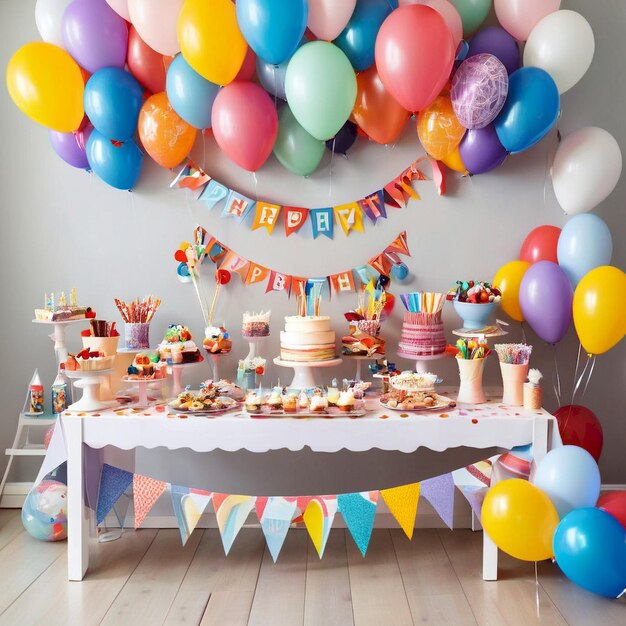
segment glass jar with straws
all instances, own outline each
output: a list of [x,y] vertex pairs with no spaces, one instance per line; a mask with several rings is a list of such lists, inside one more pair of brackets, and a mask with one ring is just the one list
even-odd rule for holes
[[509,343],[507,344],[496,344],[494,347],[499,359],[503,383],[503,394],[502,403],[512,406],[523,406],[523,386],[528,374],[530,356],[532,351],[532,346],[522,343]]
[[448,351],[455,355],[457,363],[459,367],[460,379],[460,386],[457,401],[470,404],[479,404],[486,401],[482,382],[485,362],[487,357],[491,352],[487,344],[482,341],[478,338],[462,338],[457,341],[455,346],[449,346]]

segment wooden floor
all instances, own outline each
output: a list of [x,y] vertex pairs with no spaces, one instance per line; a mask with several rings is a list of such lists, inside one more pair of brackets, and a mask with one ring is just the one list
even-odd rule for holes
[[117,541],[96,546],[90,571],[83,583],[67,583],[66,543],[48,544],[34,540],[23,531],[18,510],[0,510],[0,625],[126,625],[193,624],[231,626],[247,624],[269,626],[305,624],[319,626],[347,625],[472,624],[514,625],[555,624],[618,626],[626,625],[626,601],[609,601],[573,586],[550,562],[539,565],[539,586],[535,585],[534,565],[502,557],[499,582],[481,581],[481,534],[465,530],[417,530],[411,543],[400,530],[375,529],[366,559],[361,556],[346,530],[332,530],[323,560],[319,560],[305,530],[290,531],[277,564],[273,564],[259,528],[242,529],[229,556],[225,557],[217,530],[197,530],[183,549],[177,529],[128,531]]

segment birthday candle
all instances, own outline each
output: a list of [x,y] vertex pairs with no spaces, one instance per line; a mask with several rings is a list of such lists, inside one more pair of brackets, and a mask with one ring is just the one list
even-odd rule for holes
[[74,307],[77,306],[77,292],[75,287],[74,286],[71,290],[70,297],[70,306]]

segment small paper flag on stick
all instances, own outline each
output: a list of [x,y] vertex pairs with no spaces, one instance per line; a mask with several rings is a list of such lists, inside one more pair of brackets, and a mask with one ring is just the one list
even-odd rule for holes
[[138,529],[141,525],[149,512],[166,488],[167,484],[164,482],[137,474],[133,475],[134,509],[135,519],[133,528]]
[[418,503],[420,492],[420,483],[416,483],[389,489],[381,490],[380,493],[392,514],[410,540],[413,534],[415,519],[418,507]]
[[308,504],[304,513],[303,518],[306,528],[320,558],[322,558],[337,508],[337,498],[328,496],[323,497],[313,497]]
[[218,526],[226,555],[232,546],[237,535],[243,525],[246,521],[249,514],[254,508],[255,501],[253,497],[240,495],[214,494],[213,498]]
[[104,520],[117,501],[133,482],[133,473],[112,466],[105,463],[102,468],[96,511],[96,523],[101,524]]
[[337,496],[338,509],[342,515],[347,526],[354,540],[362,555],[365,556],[371,537],[375,516],[378,497],[378,492],[361,492],[363,493],[342,494]]

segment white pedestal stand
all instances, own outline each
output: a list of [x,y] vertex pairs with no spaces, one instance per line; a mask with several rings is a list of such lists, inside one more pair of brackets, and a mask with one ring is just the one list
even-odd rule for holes
[[362,381],[362,361],[373,361],[384,358],[384,355],[374,355],[370,356],[364,355],[349,355],[345,354],[341,357],[348,360],[354,360],[356,364],[356,369],[355,376],[354,380],[358,381]]
[[225,356],[230,353],[221,353],[223,352],[216,353],[206,352],[211,361],[212,367],[212,380],[215,382],[221,380],[219,369],[219,359]]
[[446,358],[448,358],[448,354],[444,352],[436,355],[425,355],[417,357],[415,355],[411,355],[398,351],[396,356],[415,362],[415,369],[416,373],[429,373],[430,362]]
[[99,399],[99,394],[100,386],[105,378],[113,372],[112,368],[107,370],[83,371],[84,370],[66,371],[68,378],[77,380],[73,386],[84,390],[81,399],[69,406],[67,410],[85,412],[91,412],[103,410],[117,405],[116,401],[103,401]]
[[269,335],[264,337],[243,337],[248,342],[249,346],[249,351],[245,359],[251,359],[255,358],[259,356],[259,350],[257,346],[265,342]]
[[161,387],[166,378],[152,379],[130,379],[125,376],[122,380],[127,383],[137,384],[138,398],[137,402],[130,405],[131,407],[142,408],[147,408],[150,404],[150,399],[148,396],[148,389],[151,387]]
[[316,383],[314,370],[320,368],[326,368],[333,367],[342,363],[342,358],[336,358],[329,360],[304,363],[292,361],[286,361],[277,357],[272,361],[277,365],[294,369],[294,377],[289,387],[295,389],[308,389],[316,386]]
[[33,319],[33,323],[42,325],[53,326],[53,333],[49,335],[52,341],[54,341],[54,346],[57,362],[57,366],[62,362],[66,361],[68,354],[67,348],[65,343],[66,327],[71,324],[88,322],[88,319],[82,319],[59,321],[52,321]]
[[175,364],[168,366],[171,370],[172,378],[171,395],[175,397],[179,395],[183,388],[182,379],[184,370],[188,367],[204,362],[202,355],[197,355],[199,356],[198,360],[192,362]]

